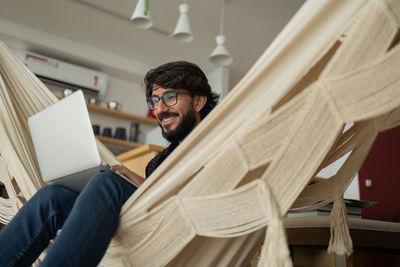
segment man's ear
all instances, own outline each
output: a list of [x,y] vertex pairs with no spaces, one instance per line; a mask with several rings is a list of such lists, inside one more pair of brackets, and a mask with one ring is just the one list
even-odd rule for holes
[[200,112],[203,107],[205,106],[207,99],[207,97],[205,96],[199,95],[195,95],[194,98],[194,107],[196,112]]

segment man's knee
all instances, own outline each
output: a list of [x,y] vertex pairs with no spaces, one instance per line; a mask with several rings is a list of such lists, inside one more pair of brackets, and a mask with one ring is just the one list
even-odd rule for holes
[[117,181],[116,176],[113,172],[109,171],[102,171],[92,177],[89,181],[90,186],[98,186],[103,187],[108,185],[113,186]]
[[122,196],[122,199],[125,199],[126,196],[129,196],[135,191],[136,187],[126,181],[118,175],[112,172],[107,170],[108,171],[103,171],[97,174],[91,178],[87,186],[85,187],[84,192],[89,192],[99,194],[106,194],[109,196],[113,195],[118,196],[118,198]]
[[45,186],[38,190],[38,191],[33,198],[33,200],[37,201],[41,204],[39,205],[50,204],[56,205],[60,204],[64,204],[64,205],[70,202],[74,202],[78,194],[75,192],[61,186],[50,184]]

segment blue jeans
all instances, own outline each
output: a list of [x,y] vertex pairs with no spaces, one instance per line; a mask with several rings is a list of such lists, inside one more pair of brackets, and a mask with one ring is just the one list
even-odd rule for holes
[[0,266],[30,266],[48,245],[50,240],[54,238],[58,230],[62,228],[61,232],[55,240],[44,260],[40,266],[96,266],[101,260],[117,228],[119,215],[122,206],[136,189],[133,185],[127,182],[112,172],[106,171],[94,176],[80,194],[57,185],[48,185],[40,189],[19,211],[8,225],[0,231]]

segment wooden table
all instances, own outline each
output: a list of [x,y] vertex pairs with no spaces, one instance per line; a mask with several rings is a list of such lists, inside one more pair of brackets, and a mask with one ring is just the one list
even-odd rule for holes
[[[370,220],[348,217],[348,223],[350,232],[353,242],[354,253],[348,258],[345,265],[338,265],[337,262],[331,265],[326,262],[319,266],[364,266],[362,254],[366,252],[375,252],[379,253],[400,254],[400,223],[389,222]],[[330,216],[312,216],[306,217],[285,218],[284,222],[286,229],[289,246],[291,247],[292,255],[294,254],[294,261],[296,266],[303,266],[301,263],[296,265],[296,255],[295,251],[298,247],[303,253],[308,250],[313,251],[317,249],[323,250],[326,255],[326,259],[330,259],[337,260],[335,255],[329,255],[325,252],[330,240]],[[302,263],[307,262],[303,258]],[[309,259],[314,262],[316,259]]]
[[117,159],[123,163],[127,167],[131,170],[137,173],[143,177],[145,177],[145,169],[148,162],[164,149],[164,147],[148,144],[131,150],[117,156]]

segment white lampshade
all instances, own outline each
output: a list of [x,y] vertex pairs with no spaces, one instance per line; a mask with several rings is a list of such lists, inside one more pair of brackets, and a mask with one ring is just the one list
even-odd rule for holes
[[148,10],[146,14],[145,13],[145,8],[146,10],[145,4],[145,0],[138,0],[136,7],[132,15],[131,20],[133,23],[135,25],[140,28],[145,29],[147,29],[151,27],[153,23],[152,23],[149,12]]
[[221,35],[216,36],[216,41],[217,45],[210,55],[210,61],[215,64],[222,66],[226,66],[230,65],[233,61],[233,60],[224,44],[225,42],[225,36]]
[[180,16],[177,23],[174,31],[172,35],[174,38],[183,42],[189,42],[193,40],[193,36],[191,30],[189,20],[189,18],[187,14],[189,9],[189,5],[185,3],[179,6]]

